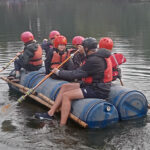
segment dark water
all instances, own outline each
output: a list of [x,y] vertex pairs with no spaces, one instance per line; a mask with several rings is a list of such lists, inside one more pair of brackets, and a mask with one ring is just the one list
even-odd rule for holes
[[[91,36],[96,38],[98,40],[102,37],[109,36],[113,39],[114,43],[113,51],[123,53],[127,59],[127,63],[122,65],[123,77],[124,86],[134,89],[139,90],[144,93],[150,103],[150,18],[150,2],[147,0],[95,0],[0,0],[0,68],[6,64],[18,51],[22,50],[23,46],[22,42],[20,40],[20,35],[23,31],[28,30],[32,31],[39,42],[48,37],[49,31],[56,29],[68,38],[68,42],[71,43],[72,36],[81,35],[85,37]],[[28,149],[34,149],[43,150],[54,149],[58,150],[62,149],[75,150],[73,149],[90,150],[96,149],[117,150],[150,150],[150,113],[144,118],[126,122],[121,122],[111,127],[104,129],[83,129],[71,121],[69,121],[66,128],[59,128],[59,114],[54,122],[39,122],[32,117],[35,112],[43,112],[47,110],[46,108],[42,107],[29,98],[20,105],[15,108],[7,118],[0,118],[0,149],[8,149],[13,150],[17,149],[21,150]],[[9,90],[8,85],[4,81],[0,80],[0,105],[2,105],[16,101],[21,95]],[[8,69],[1,73],[1,76],[7,75],[13,67],[13,63]]]

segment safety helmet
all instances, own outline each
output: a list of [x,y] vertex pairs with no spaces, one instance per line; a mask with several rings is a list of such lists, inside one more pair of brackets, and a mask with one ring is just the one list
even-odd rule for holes
[[67,45],[67,40],[65,36],[59,35],[61,36],[57,36],[54,40],[54,47],[57,48],[58,48],[58,45]]
[[82,46],[85,48],[89,49],[88,50],[92,49],[96,49],[97,47],[97,40],[95,38],[89,37],[87,39],[86,37],[82,43]]
[[58,31],[54,30],[49,33],[49,37],[50,39],[54,39],[55,37],[60,35],[60,33]]
[[22,33],[21,36],[21,40],[25,43],[30,42],[28,41],[33,41],[34,39],[34,37],[32,33],[28,31],[26,31]]
[[72,41],[72,45],[82,45],[82,43],[84,39],[84,37],[80,36],[75,36]]
[[112,50],[113,46],[113,42],[111,38],[107,37],[103,37],[105,38],[101,38],[99,42],[99,48],[104,48],[110,50]]

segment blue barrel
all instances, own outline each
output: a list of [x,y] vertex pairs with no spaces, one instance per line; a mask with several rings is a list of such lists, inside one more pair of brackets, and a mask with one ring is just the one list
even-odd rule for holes
[[[55,100],[56,97],[59,91],[61,86],[65,83],[69,83],[67,81],[59,80],[54,80],[50,78],[47,79],[47,80],[42,83],[39,87],[37,87],[36,91],[41,93],[53,100]],[[44,79],[45,75],[44,72],[40,71],[34,71],[27,74],[28,75],[23,75],[25,73],[22,73],[23,79],[22,77],[21,79],[21,83],[19,83],[26,87],[31,88],[35,87],[40,81]]]
[[120,120],[127,120],[134,119],[142,117],[146,115],[148,110],[147,106],[148,104],[147,100],[143,93],[140,92],[136,90],[132,90],[118,85],[114,85],[114,83],[111,88],[111,91],[109,97],[109,102],[111,103],[117,108],[119,115]]
[[[119,117],[118,118],[118,113],[116,109],[113,105],[109,103],[104,100],[98,99],[93,99],[95,98],[91,99],[83,99],[75,101],[72,102],[72,108],[71,112],[76,116],[87,123],[90,128],[102,128],[112,124],[118,121]],[[59,91],[61,86],[65,83],[69,83],[68,82],[60,80],[56,80],[49,78],[39,86],[36,90],[36,91],[41,93],[50,98],[54,101]],[[22,77],[21,82],[22,85],[27,87],[32,88],[38,84],[45,76],[46,75],[42,72],[38,71],[34,71],[27,74],[22,73]]]
[[[102,128],[112,124],[118,121],[119,120],[127,120],[137,118],[139,118],[146,115],[147,113],[147,100],[143,93],[140,92],[135,90],[132,90],[122,86],[113,84],[111,88],[111,92],[110,93],[109,98],[107,101],[99,99],[92,98],[88,99],[84,99],[73,101],[72,104],[71,112],[76,116],[87,123],[90,129],[91,128]],[[41,93],[53,100],[55,100],[60,88],[64,83],[68,83],[67,81],[59,80],[54,80],[50,78],[49,78],[41,84],[36,90],[36,91]],[[32,88],[36,86],[45,76],[43,69],[43,68],[38,71],[34,71],[29,73],[27,73],[23,71],[21,73],[21,80],[20,84],[29,88]]]
[[88,99],[84,99],[78,100],[72,102],[72,107],[71,112],[76,116],[87,123],[89,128],[103,128],[114,123],[118,122],[119,118],[117,108],[116,110],[115,106],[110,103],[106,101],[101,99],[89,98]]

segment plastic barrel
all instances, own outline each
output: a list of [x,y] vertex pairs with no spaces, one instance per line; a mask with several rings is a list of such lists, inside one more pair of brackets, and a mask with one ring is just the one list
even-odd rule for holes
[[148,110],[147,106],[148,104],[147,100],[143,93],[139,91],[130,89],[120,86],[116,85],[112,85],[111,90],[109,97],[109,102],[111,103],[117,108],[119,115],[120,120],[128,120],[142,117],[146,115]]
[[[55,100],[56,97],[59,91],[61,86],[65,83],[69,83],[67,81],[59,80],[54,80],[50,78],[46,79],[39,87],[37,87],[36,91],[41,93],[50,98],[53,100]],[[25,76],[24,77],[23,79],[22,77],[21,84],[26,87],[31,88],[35,87],[40,81],[44,79],[45,75],[43,72],[38,71],[34,71],[29,73]]]
[[118,122],[119,119],[118,112],[115,107],[115,106],[108,102],[104,100],[98,99],[92,98],[94,99],[89,98],[88,99],[84,99],[78,100],[72,102],[72,107],[71,112],[76,116],[87,123],[89,128],[103,128],[114,123]]

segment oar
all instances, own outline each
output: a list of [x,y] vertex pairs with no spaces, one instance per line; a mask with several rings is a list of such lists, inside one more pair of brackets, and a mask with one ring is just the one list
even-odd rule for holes
[[120,82],[120,83],[123,87],[124,85],[122,81],[121,78],[119,78]]
[[[1,68],[0,72],[4,71],[8,66],[9,68],[9,65],[17,59],[18,55],[17,55],[11,60],[10,61],[6,66],[2,67],[2,70]],[[21,54],[25,51],[23,50],[20,52],[19,53]]]
[[[21,96],[17,101],[17,102],[13,104],[14,105],[8,104],[6,105],[1,108],[1,112],[5,112],[3,113],[7,112],[8,109],[12,107],[16,107],[17,104],[20,103],[25,100],[25,98],[34,92],[36,88],[37,88],[47,79],[55,72],[53,72],[52,71],[47,75],[34,87],[28,90],[25,95]],[[72,54],[60,64],[57,68],[59,69],[61,67],[71,58],[77,53],[80,51],[78,49],[76,52]]]

